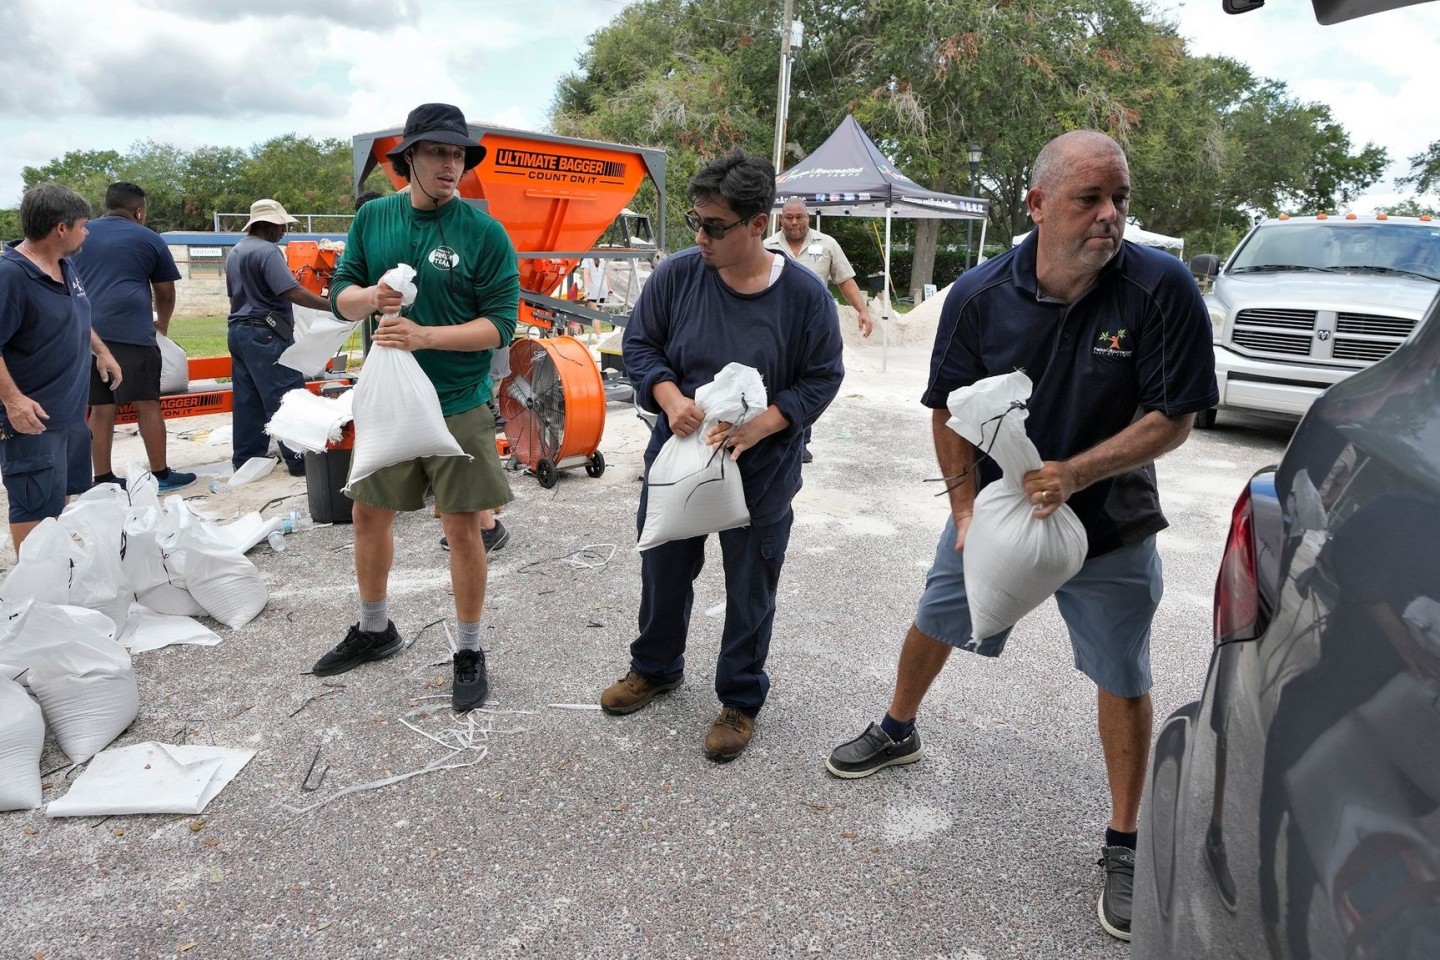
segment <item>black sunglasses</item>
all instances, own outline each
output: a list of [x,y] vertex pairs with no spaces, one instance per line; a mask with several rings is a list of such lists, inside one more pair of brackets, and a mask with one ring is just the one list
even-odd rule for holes
[[754,214],[737,220],[729,224],[719,224],[702,221],[694,211],[689,211],[684,214],[684,221],[688,228],[696,232],[702,231],[712,239],[722,239],[731,229],[742,224],[746,223],[758,214]]

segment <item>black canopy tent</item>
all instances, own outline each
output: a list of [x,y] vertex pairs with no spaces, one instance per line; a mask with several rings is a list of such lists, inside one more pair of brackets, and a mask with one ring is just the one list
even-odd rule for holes
[[792,199],[801,199],[819,215],[881,217],[885,220],[884,266],[885,280],[882,311],[882,335],[888,350],[888,333],[892,218],[981,219],[981,250],[984,246],[989,200],[953,195],[924,188],[903,174],[876,146],[853,117],[848,114],[827,140],[801,162],[777,175],[777,208]]

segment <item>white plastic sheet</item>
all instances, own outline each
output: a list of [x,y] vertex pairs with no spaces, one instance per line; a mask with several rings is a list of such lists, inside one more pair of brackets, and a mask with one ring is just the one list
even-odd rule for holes
[[1038,519],[1023,487],[1023,474],[1041,468],[1043,461],[1024,429],[1032,383],[1024,373],[1018,372],[987,378],[950,394],[947,404],[952,414],[948,426],[997,462],[1004,476],[984,488],[976,499],[963,554],[964,579],[974,642],[979,642],[1001,633],[1043,602],[1082,567],[1089,546],[1084,528],[1070,506],[1063,505],[1046,519]]
[[132,655],[174,645],[216,645],[222,641],[219,636],[189,616],[177,616],[161,614],[137,604],[132,606],[126,629],[120,636],[120,643],[129,650]]
[[51,802],[45,811],[48,817],[125,815],[136,814],[200,814],[253,757],[256,751],[200,745],[171,745],[151,741],[105,751],[95,756],[83,773],[74,782],[66,796]]
[[319,396],[304,389],[297,389],[285,393],[279,408],[266,427],[267,434],[296,449],[318,453],[326,450],[329,443],[340,440],[345,426],[353,417],[353,391],[347,391],[334,398]]
[[641,552],[663,543],[748,525],[750,521],[740,469],[723,448],[706,445],[705,437],[716,423],[724,420],[737,426],[764,411],[768,405],[767,393],[758,369],[730,362],[711,383],[699,388],[694,399],[707,418],[695,432],[685,437],[671,436],[662,447],[648,472],[646,514],[637,548]]
[[[278,363],[310,377],[323,372],[327,362],[336,354],[349,338],[360,321],[347,321],[341,320],[326,312],[296,306],[296,341],[282,353]],[[300,322],[303,315],[308,319],[308,327],[302,331]]]
[[26,692],[23,687],[6,676],[0,676],[0,811],[31,809],[40,805],[42,796],[39,762],[43,747],[45,728],[41,708]]

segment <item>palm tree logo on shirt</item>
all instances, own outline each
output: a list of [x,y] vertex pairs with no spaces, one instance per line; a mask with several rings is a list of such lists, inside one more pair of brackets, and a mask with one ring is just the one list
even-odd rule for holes
[[1113,332],[1107,330],[1100,333],[1094,352],[1097,356],[1102,356],[1121,359],[1130,357],[1134,352],[1127,348],[1124,342],[1128,336],[1128,330],[1121,328]]

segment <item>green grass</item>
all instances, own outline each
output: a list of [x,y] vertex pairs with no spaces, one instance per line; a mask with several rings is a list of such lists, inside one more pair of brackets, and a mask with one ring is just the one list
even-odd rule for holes
[[227,326],[227,316],[208,316],[172,317],[169,330],[169,337],[186,351],[187,357],[196,358],[228,355]]

